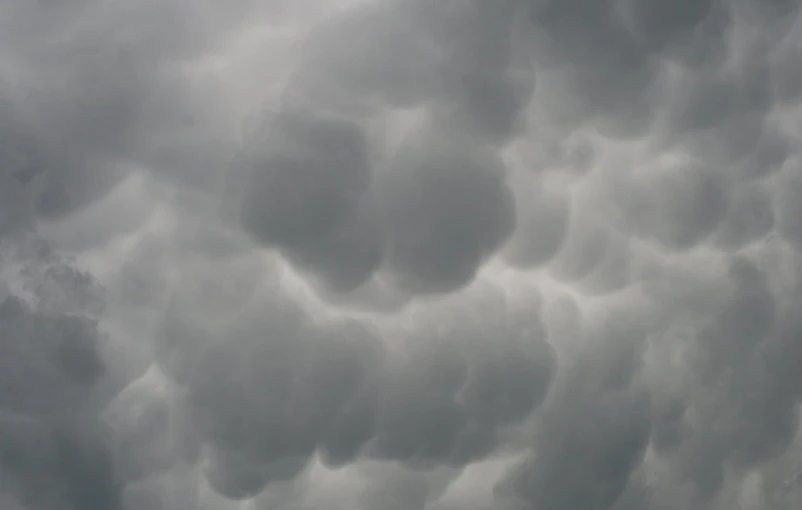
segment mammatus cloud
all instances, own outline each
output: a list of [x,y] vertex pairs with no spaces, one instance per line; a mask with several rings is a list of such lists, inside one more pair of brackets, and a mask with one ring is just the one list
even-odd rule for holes
[[802,158],[802,16],[795,0],[351,0],[193,2],[182,0],[71,1],[59,6],[12,0],[0,6],[0,389],[0,507],[21,510],[58,508],[252,510],[275,508],[544,510],[751,509],[791,510],[802,502],[802,429],[799,418],[802,389]]

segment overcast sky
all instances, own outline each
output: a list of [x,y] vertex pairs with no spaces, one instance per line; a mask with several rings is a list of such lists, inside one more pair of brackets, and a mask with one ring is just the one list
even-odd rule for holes
[[802,499],[802,1],[785,0],[0,0],[0,509],[21,510],[795,510]]

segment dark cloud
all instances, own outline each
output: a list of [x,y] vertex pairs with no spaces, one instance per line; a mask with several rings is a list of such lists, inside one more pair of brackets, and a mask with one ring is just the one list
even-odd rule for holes
[[[285,104],[260,127],[242,149],[232,172],[241,184],[234,186],[243,226],[261,242],[279,247],[297,265],[321,277],[331,286],[350,290],[365,281],[383,262],[402,290],[417,293],[452,291],[469,283],[482,263],[500,247],[514,228],[514,200],[504,181],[503,163],[496,151],[521,127],[522,113],[533,91],[534,75],[529,60],[514,50],[516,2],[492,9],[479,1],[443,6],[425,2],[373,4],[363,9],[348,9],[323,23],[302,46],[301,65],[288,80]],[[417,108],[415,124],[399,143],[366,136],[367,118],[389,107]],[[331,110],[332,120],[324,120],[326,109]],[[483,214],[470,213],[470,208],[482,208]]]
[[251,146],[243,149],[242,156],[236,163],[234,183],[241,182],[239,217],[244,229],[263,244],[278,247],[302,267],[310,268],[336,287],[353,288],[362,283],[377,267],[383,255],[383,241],[370,192],[372,188],[372,159],[364,127],[355,120],[324,115],[311,111],[283,111],[275,118],[268,117],[257,131],[261,135],[250,142]]
[[796,508],[791,485],[800,463],[800,258],[802,203],[799,150],[801,81],[799,2],[792,0],[386,0],[198,3],[189,0],[43,3],[9,0],[0,7],[0,506],[15,510],[196,508],[208,510],[415,508],[420,510],[495,509]]
[[365,135],[358,123],[301,112],[287,112],[275,119],[270,119],[272,125],[264,128],[264,138],[254,141],[253,147],[246,152],[250,159],[242,163],[248,173],[244,191],[242,219],[244,226],[265,243],[292,245],[298,237],[318,236],[351,215],[370,186],[371,168]]
[[[58,260],[45,255],[20,261],[25,265],[17,276],[24,289],[31,293],[32,303],[17,295],[4,295],[0,304],[0,322],[3,334],[0,346],[0,468],[4,482],[2,491],[24,508],[46,509],[57,508],[77,509],[82,508],[119,509],[119,482],[115,477],[113,461],[105,440],[106,432],[98,418],[91,394],[92,388],[104,373],[99,350],[100,335],[91,305],[97,291],[91,278]],[[8,275],[8,266],[14,264],[14,258],[5,257],[2,264]]]
[[309,269],[332,285],[350,290],[366,280],[384,262],[387,270],[397,279],[400,290],[415,292],[447,292],[469,284],[482,264],[507,240],[515,225],[514,198],[506,182],[506,168],[492,144],[484,144],[434,112],[422,116],[378,170],[363,125],[354,119],[322,116],[301,111],[281,113],[269,119],[234,168],[233,191],[241,224],[259,243],[277,247],[299,267]]
[[501,492],[512,491],[525,502],[528,508],[558,508],[563,507],[612,508],[625,492],[630,476],[642,461],[650,435],[649,396],[638,379],[640,343],[645,332],[642,324],[621,324],[611,318],[611,323],[602,327],[593,345],[570,366],[564,367],[564,377],[558,380],[536,429],[533,455],[498,488]]
[[478,146],[469,138],[463,138],[441,130],[436,120],[417,128],[413,134],[403,142],[379,181],[379,196],[384,208],[388,232],[389,263],[392,271],[402,278],[401,286],[417,290],[447,291],[457,289],[473,279],[479,266],[508,238],[514,228],[515,216],[513,196],[505,181],[505,168],[501,159],[488,147]]

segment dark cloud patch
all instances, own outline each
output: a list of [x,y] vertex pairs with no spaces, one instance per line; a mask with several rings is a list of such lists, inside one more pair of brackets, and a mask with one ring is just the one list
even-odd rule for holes
[[263,241],[272,244],[292,244],[299,237],[318,236],[344,220],[357,206],[360,199],[370,187],[371,171],[367,142],[359,124],[348,120],[301,113],[288,112],[271,122],[273,127],[265,127],[264,138],[253,141],[253,147],[245,152],[250,158],[242,162],[248,175],[244,190],[242,220],[245,227]]
[[688,40],[712,13],[717,6],[715,0],[683,1],[668,5],[663,2],[635,0],[624,1],[622,9],[625,19],[627,19],[636,38],[650,53],[661,53],[674,45]]
[[372,197],[368,197],[340,223],[332,229],[317,237],[304,238],[286,248],[285,252],[295,264],[323,282],[322,288],[331,292],[333,299],[363,287],[367,280],[381,265],[385,252],[385,239],[381,231],[382,227],[378,215],[380,211]]
[[631,474],[642,462],[650,434],[649,396],[638,377],[640,363],[638,346],[646,332],[641,324],[617,323],[611,319],[598,333],[593,345],[576,359],[576,364],[564,367],[563,377],[559,377],[540,418],[535,434],[533,455],[496,489],[503,493],[511,491],[524,501],[527,508],[559,508],[563,507],[614,508],[617,501],[625,495]]
[[234,201],[238,202],[240,220],[244,228],[263,244],[278,247],[293,263],[322,277],[333,287],[354,288],[370,276],[383,264],[396,279],[401,290],[414,293],[445,292],[460,288],[472,280],[481,264],[507,240],[515,225],[514,197],[506,182],[506,167],[492,145],[482,143],[433,113],[427,113],[417,126],[411,129],[381,169],[376,168],[363,126],[355,120],[298,113],[279,114],[263,132],[266,142],[253,141],[253,149],[244,149],[241,164],[234,171]]
[[[323,22],[302,45],[300,65],[287,82],[287,102],[304,104],[308,112],[278,112],[241,151],[240,163],[272,168],[245,180],[233,200],[243,202],[242,225],[264,243],[277,245],[294,263],[336,287],[351,291],[382,266],[398,277],[400,289],[412,293],[447,292],[471,282],[479,266],[502,245],[514,227],[514,201],[502,178],[503,166],[496,150],[522,128],[523,113],[534,88],[534,71],[527,55],[517,50],[516,2],[491,7],[485,2],[472,1],[461,4],[436,5],[428,2],[386,2],[346,9]],[[422,110],[425,120],[394,149],[395,139],[384,146],[375,136],[365,137],[366,119],[401,108]],[[275,222],[286,222],[282,236],[296,236],[294,240],[276,238]],[[323,109],[341,117],[338,126],[321,118]],[[277,195],[267,200],[264,189],[268,184]],[[272,140],[265,149],[257,148],[268,135]],[[292,200],[294,211],[279,210]]]
[[391,270],[401,278],[401,286],[414,291],[450,291],[461,287],[473,279],[480,264],[507,240],[515,225],[514,197],[505,180],[506,169],[501,159],[490,147],[472,144],[472,140],[441,129],[435,118],[433,123],[420,126],[403,142],[379,181],[379,197],[384,209],[388,234],[388,260]]
[[264,119],[265,125],[256,131],[259,135],[243,150],[232,180],[234,187],[241,181],[239,217],[245,230],[261,243],[278,248],[300,266],[320,275],[332,286],[349,289],[357,286],[373,273],[383,257],[383,240],[374,200],[369,195],[373,187],[373,163],[365,128],[353,119],[322,115],[313,111],[291,110]]
[[[0,304],[0,321],[3,333],[0,344],[0,472],[8,490],[23,508],[44,509],[56,508],[79,509],[85,508],[118,509],[120,488],[106,441],[106,432],[97,418],[90,392],[103,374],[104,367],[99,351],[100,335],[92,305],[96,290],[91,278],[54,257],[46,255],[37,259],[23,260],[25,267],[16,276],[26,299],[17,295],[4,295]],[[6,257],[2,265],[8,277],[15,259]]]

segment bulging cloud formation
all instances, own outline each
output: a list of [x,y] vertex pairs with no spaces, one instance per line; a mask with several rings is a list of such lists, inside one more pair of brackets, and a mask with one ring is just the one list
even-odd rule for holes
[[[309,269],[335,288],[356,288],[378,271],[389,273],[402,291],[415,293],[450,292],[470,283],[480,266],[507,240],[515,224],[513,199],[500,153],[501,143],[515,133],[535,80],[530,66],[513,52],[517,9],[513,2],[492,8],[480,1],[439,6],[426,2],[392,2],[388,5],[378,3],[335,16],[312,34],[302,48],[299,68],[290,74],[275,107],[269,109],[238,155],[233,171],[235,183],[234,215],[254,238],[269,246],[277,246],[299,267]],[[388,126],[387,108],[409,112],[402,119]],[[390,132],[384,137],[369,133],[372,129]],[[395,58],[379,52],[404,52]]]
[[[224,323],[206,345],[188,345],[203,339],[178,337],[192,334],[192,326],[175,317],[166,328],[158,364],[114,399],[107,413],[119,432],[130,479],[171,468],[176,463],[199,459],[206,465],[205,473],[214,489],[233,499],[253,496],[270,483],[297,477],[316,458],[335,469],[361,458],[399,462],[412,468],[459,467],[488,456],[502,443],[505,430],[522,422],[542,402],[553,374],[553,355],[547,344],[536,300],[531,309],[510,310],[501,294],[479,302],[443,303],[432,310],[414,311],[412,326],[400,324],[379,331],[352,320],[314,320],[291,302],[276,303],[275,296],[257,300],[242,314]],[[493,315],[479,315],[479,309],[493,307]],[[192,441],[170,439],[174,434]],[[171,390],[170,375],[178,385]],[[192,432],[184,431],[173,427],[190,427]]]
[[0,302],[0,322],[3,334],[0,350],[0,467],[2,500],[22,508],[119,508],[121,482],[115,478],[106,429],[98,418],[97,404],[93,401],[92,390],[103,375],[104,365],[100,352],[100,336],[94,310],[98,297],[95,282],[88,276],[48,253],[46,246],[29,246],[23,250],[16,250],[4,241],[0,245],[3,250],[2,268],[9,285],[3,290]]
[[111,4],[86,0],[48,6],[13,0],[0,6],[0,311],[0,507],[23,510],[58,508],[252,510],[274,508],[547,510],[574,507],[595,510],[796,508],[802,500],[801,376],[802,204],[802,16],[794,0],[400,0],[209,2],[133,0]]

